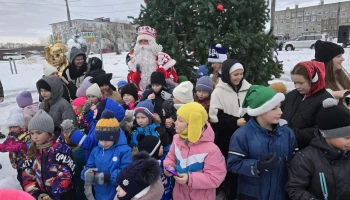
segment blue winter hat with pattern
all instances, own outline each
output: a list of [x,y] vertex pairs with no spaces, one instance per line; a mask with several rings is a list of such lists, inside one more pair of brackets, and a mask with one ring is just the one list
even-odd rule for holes
[[205,91],[209,93],[210,95],[213,91],[213,89],[214,85],[212,79],[208,76],[204,76],[202,77],[197,81],[196,86],[196,91]]
[[197,79],[202,77],[204,76],[208,76],[208,69],[206,65],[203,65],[199,66],[199,67],[196,72],[196,77]]
[[118,89],[128,84],[128,82],[124,80],[122,80],[118,82],[117,85]]
[[153,123],[154,115],[154,106],[151,100],[147,99],[147,100],[142,101],[138,104],[134,110],[134,112],[135,118],[137,114],[140,113],[144,114],[148,118],[149,122],[149,124],[151,124]]

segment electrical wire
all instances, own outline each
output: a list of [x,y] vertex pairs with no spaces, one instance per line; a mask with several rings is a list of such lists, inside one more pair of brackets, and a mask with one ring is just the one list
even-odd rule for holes
[[[34,3],[16,2],[10,2],[0,1],[0,3],[7,4],[25,5],[45,6],[65,6],[63,7],[67,6],[63,4],[56,4],[52,3],[48,4],[38,3]],[[124,5],[134,3],[140,2],[142,0],[135,0],[137,1],[132,1],[121,3],[105,5],[69,5],[69,7],[109,7],[119,5]]]

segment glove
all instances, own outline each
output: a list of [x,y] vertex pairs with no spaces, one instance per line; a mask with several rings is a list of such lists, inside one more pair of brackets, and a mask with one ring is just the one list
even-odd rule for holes
[[90,111],[91,107],[92,106],[91,101],[87,100],[84,105],[82,109],[83,114],[84,113],[88,113]]
[[85,182],[92,184],[95,184],[95,177],[96,171],[99,169],[95,168],[90,168],[92,169],[87,169],[89,170],[85,171],[84,176]]
[[42,193],[44,194],[40,194],[38,198],[38,200],[52,200],[48,194]]
[[258,161],[257,166],[258,169],[261,174],[263,171],[267,171],[272,170],[278,167],[279,164],[281,160],[281,158],[276,156],[276,152],[271,152],[266,155],[262,156],[260,160]]
[[19,152],[22,148],[23,145],[21,144],[16,144],[8,146],[4,149],[8,152]]
[[172,95],[169,93],[163,90],[161,93],[161,97],[165,100],[166,100],[170,99]]
[[74,129],[73,120],[69,119],[67,119],[63,121],[60,126],[61,126],[62,130],[64,134],[70,134]]
[[111,182],[110,181],[110,173],[106,173],[100,172],[102,173],[98,173],[95,177],[95,183],[102,185],[105,183]]

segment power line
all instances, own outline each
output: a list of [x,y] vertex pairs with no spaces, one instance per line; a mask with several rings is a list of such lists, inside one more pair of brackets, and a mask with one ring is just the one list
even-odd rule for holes
[[92,6],[94,5],[88,6],[81,6],[75,5],[69,6],[72,7],[107,7],[119,5],[124,5],[134,3],[140,2],[142,0],[137,0],[135,1],[131,1],[124,3],[113,4],[107,5],[100,5]]
[[118,11],[104,12],[96,12],[98,13],[94,12],[79,12],[75,11],[73,12],[78,13],[93,14],[97,14],[112,13],[124,12],[131,11],[140,10],[140,8],[135,9],[123,10]]
[[[65,6],[67,5],[59,4],[51,4],[33,3],[17,2],[6,2],[0,1],[0,3],[7,4],[25,5],[29,5],[44,6]],[[140,2],[140,0],[135,0],[137,1],[131,1],[123,3],[114,4],[106,5],[80,5],[82,6],[76,5],[70,5],[70,7],[107,7],[119,5],[124,5],[133,3]]]

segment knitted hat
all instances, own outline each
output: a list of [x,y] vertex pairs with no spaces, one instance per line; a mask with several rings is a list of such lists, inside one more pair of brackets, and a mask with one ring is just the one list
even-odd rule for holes
[[276,82],[269,85],[269,87],[273,89],[275,92],[280,93],[286,94],[287,93],[287,89],[286,85],[282,82]]
[[340,54],[344,54],[344,48],[339,45],[332,42],[330,42],[318,40],[315,44],[315,60],[317,61],[326,63],[330,61],[335,57]]
[[45,80],[41,79],[36,83],[38,90],[43,89],[47,90],[45,91],[50,91],[51,93],[51,87]]
[[165,113],[164,117],[167,118],[171,117],[176,114],[176,109],[174,108],[174,104],[173,99],[170,98],[170,99],[164,101],[162,105],[163,110],[164,108]]
[[52,117],[43,110],[41,109],[39,110],[38,110],[34,117],[31,119],[28,125],[28,130],[37,130],[50,133],[54,133],[54,123]]
[[150,124],[154,123],[153,122],[154,116],[154,105],[153,105],[151,100],[147,99],[147,100],[142,101],[139,103],[138,104],[134,110],[134,116],[137,117],[135,116],[139,113],[141,113],[148,117],[149,123]]
[[138,43],[140,40],[144,40],[153,41],[151,42],[156,43],[156,39],[157,33],[155,29],[149,26],[142,26],[138,28],[138,32],[137,41]]
[[206,65],[203,65],[199,66],[199,67],[196,72],[196,77],[197,79],[203,77],[201,76],[206,76],[210,75],[208,73],[208,69]]
[[186,81],[184,82],[183,82],[176,87],[175,88],[173,91],[173,96],[182,103],[187,103],[192,102],[194,101],[193,96],[193,85],[190,81]]
[[188,78],[185,76],[184,75],[180,75],[179,77],[178,75],[178,81],[179,85],[180,83],[188,81]]
[[273,109],[274,108],[285,99],[285,98],[284,94],[280,93],[276,93],[272,88],[264,86],[258,85],[252,85],[249,89],[243,102],[242,107],[244,108],[248,108],[247,113],[251,116],[258,116],[263,114]]
[[220,44],[218,44],[214,46],[211,46],[209,50],[208,61],[210,63],[223,63],[226,59],[227,61],[226,49],[222,47],[222,45]]
[[96,140],[102,141],[100,140],[107,141],[114,141],[114,142],[118,141],[120,134],[119,122],[118,121],[115,117],[113,112],[109,110],[105,109],[102,113],[101,119],[97,122],[96,127],[95,136]]
[[161,174],[159,165],[157,160],[150,157],[147,152],[140,152],[133,155],[133,161],[127,166],[120,171],[117,177],[117,183],[127,194],[123,197],[118,197],[119,200],[129,200],[135,197],[137,199],[141,198],[145,194],[149,191],[151,185],[158,181],[160,178],[160,174]]
[[112,78],[113,74],[111,73],[107,73],[109,74],[101,74],[95,77],[90,80],[91,83],[97,83],[99,87],[103,86],[104,85],[109,85],[112,90],[115,91],[116,91],[115,85],[114,87],[110,82]]
[[214,85],[212,79],[208,76],[204,76],[202,77],[197,81],[196,86],[196,91],[205,91],[209,93],[210,94],[212,93]]
[[137,137],[138,145],[138,149],[141,153],[141,151],[146,151],[151,156],[155,158],[158,158],[159,152],[161,146],[161,142],[159,138],[155,136],[151,135],[138,134]]
[[44,76],[49,76],[53,73],[57,73],[58,72],[57,68],[54,67],[48,63],[47,62],[45,59],[44,64],[43,70],[44,72]]
[[121,92],[121,97],[125,96],[124,95],[124,94],[128,94],[134,97],[135,101],[139,100],[138,99],[138,90],[135,84],[133,83],[129,83],[131,84],[128,84],[122,87]]
[[9,117],[7,121],[7,126],[9,127],[16,126],[23,127],[25,124],[25,120],[23,112],[24,111],[20,108],[15,108],[11,110]]
[[86,77],[83,81],[78,89],[77,88],[76,95],[78,97],[85,97],[87,96],[86,94],[86,90],[93,84],[90,81],[90,79],[93,77],[88,76],[90,77]]
[[20,93],[16,98],[17,103],[19,107],[23,108],[25,107],[33,104],[33,101],[31,93],[28,91],[24,91]]
[[84,105],[86,101],[86,97],[79,97],[77,98],[72,101],[72,105],[77,106],[75,107],[80,107]]
[[99,86],[95,83],[91,85],[86,91],[86,96],[90,96],[88,95],[94,96],[100,98],[101,94],[101,91]]
[[159,84],[163,86],[166,86],[165,77],[163,73],[156,71],[152,73],[151,76],[151,84]]
[[341,105],[337,105],[337,101],[333,98],[329,98],[323,101],[323,105],[324,109],[321,109],[316,117],[316,119],[320,133],[325,138],[336,138],[349,137],[350,135],[350,110],[345,107],[346,106]]
[[128,82],[124,80],[122,80],[118,82],[117,85],[118,89],[128,84]]
[[205,125],[207,120],[208,120],[208,115],[206,111],[202,105],[196,102],[192,102],[184,105],[180,107],[177,111],[177,115],[184,119],[188,124],[188,126],[186,130],[182,133],[180,133],[181,138],[186,139],[188,139],[190,142],[195,143],[199,140],[202,134],[202,130]]
[[0,192],[0,199],[3,200],[36,200],[28,193],[20,190],[12,189],[1,189]]

